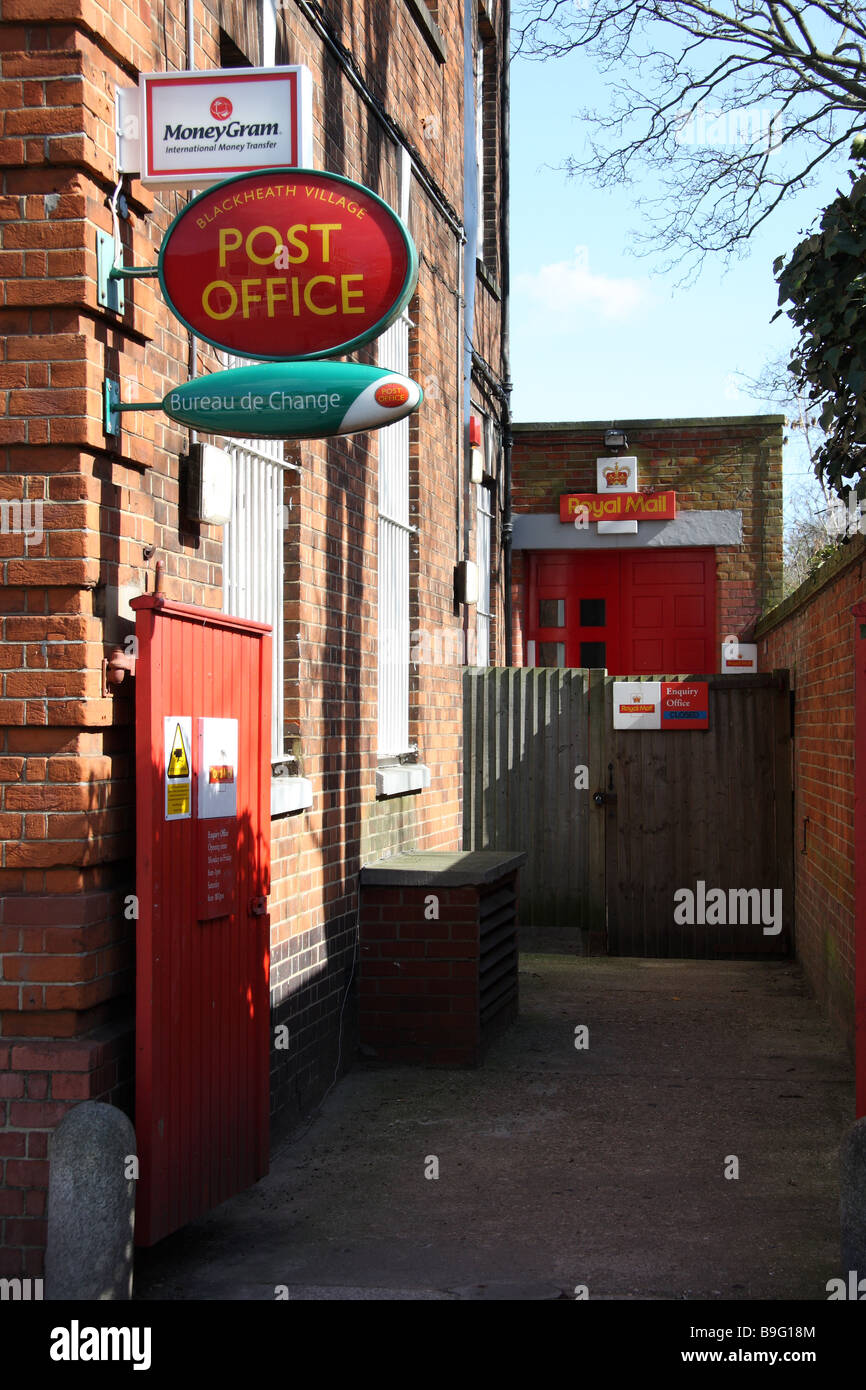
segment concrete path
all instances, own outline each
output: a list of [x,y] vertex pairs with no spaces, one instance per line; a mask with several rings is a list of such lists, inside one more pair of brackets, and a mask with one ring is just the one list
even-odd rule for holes
[[[358,1066],[329,1094],[320,1116],[273,1152],[270,1176],[204,1219],[137,1257],[135,1298],[274,1300],[277,1285],[290,1299],[568,1299],[584,1284],[590,1299],[826,1299],[825,1282],[838,1273],[838,1147],[853,1116],[853,1069],[811,998],[799,968],[790,964],[595,959],[536,954],[521,956],[521,1015],[475,1072]],[[578,1024],[589,1027],[588,1050],[573,1046]],[[739,1161],[739,1178],[724,1178],[730,1155]],[[438,1159],[438,1179],[424,1177],[432,1156]]]

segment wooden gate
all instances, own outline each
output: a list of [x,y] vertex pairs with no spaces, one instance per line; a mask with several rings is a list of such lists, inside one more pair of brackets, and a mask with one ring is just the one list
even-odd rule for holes
[[576,668],[494,669],[465,672],[464,848],[525,849],[529,858],[520,878],[521,922],[535,927],[573,927],[585,950],[625,955],[707,958],[790,954],[793,928],[793,844],[790,701],[787,672],[750,676],[707,676],[710,714],[708,730],[625,731],[612,729],[613,676]]

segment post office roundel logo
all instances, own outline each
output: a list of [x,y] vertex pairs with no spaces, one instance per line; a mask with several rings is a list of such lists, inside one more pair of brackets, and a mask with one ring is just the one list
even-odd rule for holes
[[347,353],[382,333],[404,310],[416,286],[418,257],[406,227],[388,205],[368,188],[338,175],[302,169],[278,169],[245,174],[215,186],[191,200],[170,226],[159,253],[159,277],[168,306],[194,334],[229,353],[264,360],[302,360]]

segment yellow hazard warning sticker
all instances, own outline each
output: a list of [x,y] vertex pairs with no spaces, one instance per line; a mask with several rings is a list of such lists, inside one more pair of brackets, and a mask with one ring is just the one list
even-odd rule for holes
[[164,716],[164,750],[165,820],[187,819],[191,817],[191,786],[192,780],[191,757],[191,716]]
[[188,778],[190,774],[188,754],[184,742],[180,723],[177,722],[167,768],[167,774],[169,778]]

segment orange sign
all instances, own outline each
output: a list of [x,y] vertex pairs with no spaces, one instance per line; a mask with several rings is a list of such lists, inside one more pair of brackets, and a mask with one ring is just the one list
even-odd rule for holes
[[595,522],[620,519],[639,520],[667,520],[676,518],[676,494],[674,490],[657,493],[621,493],[560,495],[560,521],[572,524],[577,516],[584,514],[587,520]]

